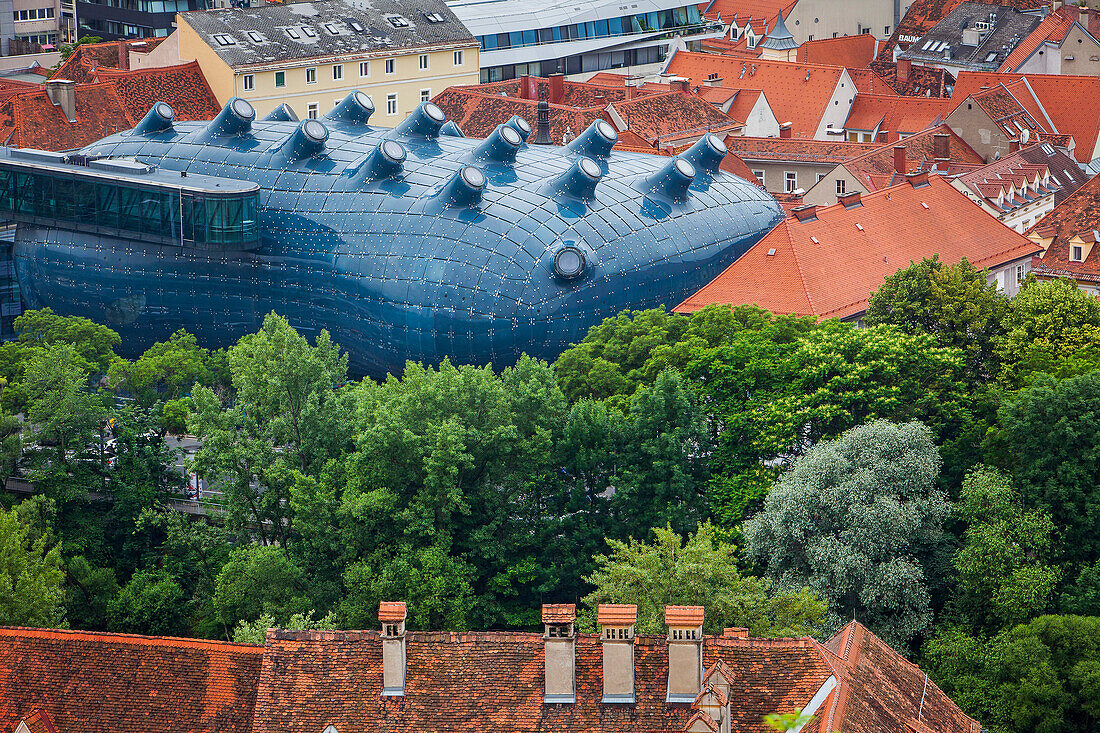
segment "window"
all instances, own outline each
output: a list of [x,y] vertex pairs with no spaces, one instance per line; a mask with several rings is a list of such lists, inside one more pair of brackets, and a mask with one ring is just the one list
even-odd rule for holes
[[426,102],[430,101],[431,97],[431,89],[420,89],[420,102]]
[[309,119],[316,119],[318,116],[318,103],[309,103],[307,110],[308,110],[307,114]]
[[251,40],[255,43],[263,43],[263,37],[258,32],[254,31],[248,31],[247,34],[250,40]]
[[397,115],[398,109],[398,99],[397,94],[388,94],[386,102],[386,112],[387,116],[393,116]]
[[409,26],[409,22],[406,18],[399,16],[392,16],[388,18],[388,22],[395,28],[405,28]]
[[569,625],[561,624],[550,624],[546,626],[547,632],[547,636],[551,638],[569,638]]
[[419,65],[419,70],[427,70],[429,67],[429,56],[426,54],[421,54],[418,59]]
[[1083,248],[1077,244],[1072,247],[1071,261],[1079,262],[1083,262]]
[[756,44],[756,39],[755,35],[750,35],[747,41],[747,45],[749,49],[755,48]]
[[334,64],[332,67],[332,76],[333,80],[342,80],[343,76],[343,64]]
[[888,25],[884,27],[884,36],[889,36],[890,34],[890,25],[889,27]]
[[425,15],[425,16],[429,22],[434,23],[441,23],[445,22],[445,18],[441,14],[437,13],[429,13]]
[[306,84],[314,84],[317,82],[316,67],[311,67],[306,69]]
[[1024,269],[1025,269],[1023,264],[1019,264],[1016,266],[1015,277],[1015,283],[1018,287],[1023,281],[1025,276]]
[[809,34],[807,39],[808,41],[812,41],[814,40],[814,36],[811,34]]
[[753,173],[758,180],[762,186],[765,185],[765,170],[753,170]]
[[385,59],[385,75],[391,75],[395,73],[395,59]]
[[841,196],[845,194],[845,179],[838,179],[836,182],[836,195]]
[[796,172],[789,171],[785,171],[784,178],[784,190],[788,193],[793,192],[797,187],[797,177]]
[[314,38],[318,36],[317,35],[315,30],[308,26],[303,26],[301,29],[304,35],[310,38]]
[[285,71],[276,71],[274,77],[274,83],[275,87],[280,88],[286,86],[285,75]]
[[816,176],[816,182],[819,182],[823,180],[826,176],[826,174],[820,173],[819,172]]
[[348,22],[354,31],[360,33],[364,32],[364,28],[361,24],[356,21],[352,20],[352,21]]
[[250,91],[254,90],[254,75],[250,74],[243,75],[243,89],[246,91]]
[[14,11],[14,18],[16,22],[42,20],[54,17],[54,7],[47,7],[43,8],[37,8]]
[[359,63],[359,75],[361,78],[370,77],[370,61],[364,61]]
[[386,624],[384,628],[384,633],[386,637],[396,637],[399,635],[398,628],[398,624]]
[[464,50],[455,50],[453,53],[453,65],[457,67],[458,66],[464,66]]
[[216,42],[221,46],[225,47],[234,45],[235,41],[233,37],[225,34],[215,34],[213,37]]
[[285,31],[288,36],[293,39],[300,39],[300,35],[296,29],[292,28],[286,28]]

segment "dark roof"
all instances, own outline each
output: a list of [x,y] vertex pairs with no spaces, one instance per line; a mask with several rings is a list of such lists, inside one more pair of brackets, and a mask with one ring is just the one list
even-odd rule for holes
[[1068,276],[1093,282],[1100,282],[1100,248],[1094,245],[1088,252],[1083,262],[1070,261],[1070,240],[1075,236],[1080,236],[1086,241],[1093,241],[1096,237],[1095,231],[1100,229],[1100,176],[1095,176],[1063,201],[1033,226],[1027,234],[1047,248],[1045,253],[1034,261],[1033,268],[1040,275]]
[[0,731],[11,733],[22,719],[49,720],[59,731],[85,731],[89,733],[249,733],[263,647],[210,641],[59,630],[0,628]]
[[1076,163],[1072,157],[1063,150],[1050,144],[1035,144],[1021,149],[1017,154],[1026,162],[1035,165],[1046,165],[1053,176],[1057,178],[1061,185],[1055,196],[1055,206],[1059,205],[1089,181],[1089,177]]
[[[371,0],[370,4],[353,0],[317,0],[256,7],[184,12],[178,15],[232,68],[292,60],[342,56],[378,52],[416,49],[450,44],[473,45],[476,41],[443,0],[417,0],[415,5],[397,0]],[[286,31],[289,27],[298,38],[294,38]],[[434,23],[430,17],[442,18]]]
[[[994,5],[966,0],[945,16],[921,38],[899,56],[916,62],[935,63],[947,62],[977,70],[996,71],[1012,51],[1042,23],[1042,16],[1036,13],[1023,13],[1011,6]],[[983,23],[988,25],[978,38],[976,27]]]
[[80,83],[89,83],[93,81],[92,74],[99,67],[120,68],[119,57],[120,46],[128,50],[147,53],[161,44],[165,38],[144,38],[93,44],[82,44],[76,47],[73,52],[52,75],[54,79],[66,79]]
[[[935,134],[948,134],[948,171],[938,171],[950,173],[960,164],[968,166],[981,166],[984,162],[981,156],[946,125],[941,124],[900,140],[896,144],[906,147],[907,171],[931,170],[935,164]],[[894,160],[894,144],[886,144],[842,164],[847,171],[871,192],[892,185],[905,178],[896,172]]]
[[[912,41],[907,39],[919,39],[932,29],[937,23],[960,4],[960,0],[913,0],[905,14],[888,39],[880,45],[878,58],[883,61],[892,61],[895,47],[908,48]],[[983,3],[1014,7],[1019,10],[1034,10],[1050,3],[1046,0],[976,0]]]
[[900,95],[915,96],[948,97],[955,82],[955,77],[945,69],[910,64],[904,80],[899,79],[897,62],[875,61],[870,64],[870,69]]
[[832,140],[825,141],[799,138],[768,138],[744,136],[734,136],[726,140],[727,149],[746,161],[792,162],[829,165],[833,165],[847,161],[870,151],[877,150],[879,146],[872,143],[861,143]]
[[[449,120],[454,121],[467,137],[483,138],[492,133],[495,128],[515,115],[522,117],[534,128],[537,120],[537,101],[485,93],[477,91],[478,87],[451,86],[431,100],[442,109]],[[575,137],[596,119],[603,119],[602,108],[579,109],[562,105],[550,104],[550,136],[558,145],[566,137]]]
[[760,48],[764,48],[774,50],[792,50],[798,48],[799,44],[795,41],[793,36],[787,28],[785,24],[782,11],[778,15],[775,26],[770,30],[763,41],[758,44]]

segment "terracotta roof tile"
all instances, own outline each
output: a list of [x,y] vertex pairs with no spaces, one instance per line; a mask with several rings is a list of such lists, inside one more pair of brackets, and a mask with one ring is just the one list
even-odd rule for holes
[[49,714],[41,708],[36,708],[31,714],[23,718],[22,722],[31,733],[58,733],[58,732]]
[[670,605],[665,607],[665,623],[669,626],[701,626],[704,621],[704,608],[701,606],[674,606]]
[[904,145],[906,149],[907,171],[930,170],[935,164],[934,140],[936,134],[948,134],[948,158],[952,167],[959,164],[976,166],[985,164],[983,158],[960,138],[946,125],[938,125],[894,143],[888,143],[843,163],[848,172],[871,191],[891,185],[901,180],[894,166],[894,144]]
[[1044,254],[1037,258],[1033,267],[1039,275],[1072,277],[1091,282],[1100,282],[1100,247],[1095,247],[1088,253],[1083,262],[1075,262],[1070,259],[1070,240],[1077,236],[1089,241],[1094,230],[1100,230],[1100,176],[1095,176],[1036,223],[1028,233],[1033,236],[1051,239]]
[[865,94],[857,94],[845,124],[845,129],[864,131],[878,130],[889,134],[882,142],[892,142],[898,139],[898,135],[911,135],[940,123],[955,106],[951,99],[909,96]]
[[651,144],[659,141],[680,139],[692,137],[697,138],[709,132],[728,133],[743,127],[743,123],[733,119],[700,97],[689,93],[670,92],[662,94],[648,95],[632,100],[613,103],[610,108],[626,123],[626,129],[641,137]]
[[796,59],[799,63],[834,65],[855,68],[865,68],[875,59],[877,42],[872,34],[859,34],[855,35],[821,39],[803,42],[798,48]]
[[897,93],[889,83],[870,68],[856,68],[848,67],[847,71],[855,86],[859,94],[895,94]]
[[378,616],[380,622],[395,622],[404,621],[407,616],[407,612],[406,603],[402,601],[398,602],[382,601],[380,604]]
[[13,79],[4,78],[0,78],[0,102],[13,96],[24,93],[44,90],[44,85],[41,83],[35,83]]
[[[759,186],[760,182],[752,171],[739,156],[729,151],[720,164],[721,170],[738,176]],[[735,138],[727,138],[727,140],[731,140]]]
[[148,52],[156,48],[166,38],[147,38],[143,39],[132,39],[93,44],[80,44],[51,77],[57,79],[67,79],[81,83],[92,83],[92,73],[99,67],[119,68],[119,52],[121,43],[129,50]]
[[[469,137],[486,138],[499,124],[505,123],[512,115],[518,115],[528,121],[534,129],[537,118],[537,101],[490,94],[473,90],[477,87],[450,87],[432,99]],[[575,137],[596,119],[603,119],[602,108],[580,110],[552,104],[550,108],[550,135],[558,143],[567,136]]]
[[30,147],[58,151],[73,150],[112,134],[132,128],[136,122],[129,115],[113,83],[98,84],[78,84],[75,91],[76,105],[76,122],[69,122],[58,106],[52,103],[44,90],[16,95],[0,103],[0,143],[15,147]]
[[637,606],[634,604],[599,604],[598,609],[597,623],[602,626],[609,625],[632,625],[636,623],[637,617]]
[[782,161],[822,163],[841,163],[855,158],[866,153],[880,149],[879,145],[871,143],[856,143],[837,140],[812,140],[792,138],[765,138],[746,136],[729,137],[726,142],[728,150],[735,153],[744,160],[753,161]]
[[0,731],[11,732],[22,719],[33,717],[38,710],[44,727],[46,715],[60,731],[80,731],[88,733],[149,733],[170,732],[249,733],[263,649],[257,645],[73,631],[12,628],[0,628]]
[[943,69],[910,64],[903,80],[898,78],[898,63],[876,60],[870,65],[870,69],[896,93],[909,96],[949,97],[956,78],[949,72]]
[[1021,41],[1005,59],[998,70],[1000,72],[1013,72],[1022,64],[1045,42],[1049,40],[1056,42],[1062,40],[1075,21],[1073,17],[1059,9],[1044,18],[1034,31]]
[[176,113],[176,118],[181,121],[210,120],[222,109],[199,68],[198,62],[193,61],[182,65],[127,71],[100,68],[94,75],[95,81],[113,81],[131,119],[140,120],[157,101],[167,102]]
[[793,136],[808,138],[814,137],[834,91],[846,75],[843,67],[801,64],[776,61],[741,59],[717,55],[677,51],[668,64],[668,72],[690,79],[693,84],[701,85],[710,73],[716,73],[721,77],[725,88],[763,90],[776,117],[781,122],[792,122]]
[[727,24],[737,19],[739,26],[743,28],[747,21],[758,35],[773,28],[780,12],[786,17],[797,4],[797,0],[712,0],[701,5],[705,16],[711,18],[721,17]]
[[542,609],[542,622],[545,624],[559,624],[574,623],[576,618],[575,604],[543,604]]
[[852,317],[866,310],[868,299],[886,277],[912,262],[938,253],[945,263],[954,263],[966,256],[978,269],[997,266],[1035,253],[1037,246],[984,211],[939,176],[932,175],[921,188],[906,182],[863,196],[861,205],[849,209],[840,204],[818,208],[814,220],[786,219],[709,284],[675,308],[675,312],[692,312],[711,304],[756,304],[773,312],[815,316],[820,319]]

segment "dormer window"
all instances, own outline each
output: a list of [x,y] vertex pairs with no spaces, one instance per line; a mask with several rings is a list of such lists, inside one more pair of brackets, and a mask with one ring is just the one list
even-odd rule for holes
[[1083,262],[1083,247],[1079,245],[1073,245],[1071,249],[1071,261],[1078,262]]

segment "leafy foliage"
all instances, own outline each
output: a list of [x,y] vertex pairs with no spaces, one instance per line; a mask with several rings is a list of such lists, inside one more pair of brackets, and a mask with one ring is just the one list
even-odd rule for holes
[[60,547],[54,542],[49,524],[36,530],[31,518],[38,509],[52,514],[52,507],[48,501],[27,502],[10,512],[0,508],[0,625],[21,626],[56,626],[63,622],[63,597]]

